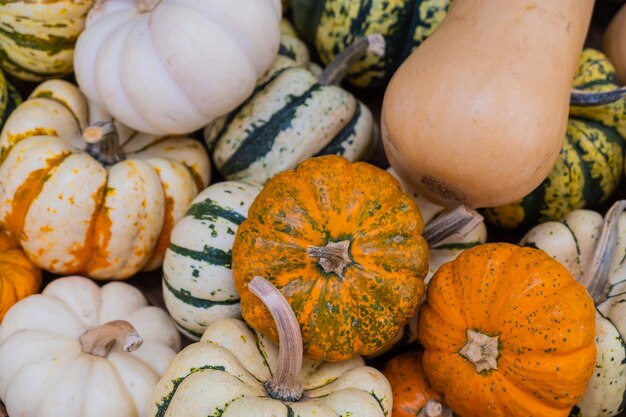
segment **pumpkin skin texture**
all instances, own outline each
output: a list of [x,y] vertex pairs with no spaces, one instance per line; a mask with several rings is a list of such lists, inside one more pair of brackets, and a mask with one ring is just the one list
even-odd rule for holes
[[232,275],[232,248],[236,232],[240,224],[246,219],[250,205],[261,190],[259,186],[249,183],[234,181],[225,181],[212,185],[199,194],[192,202],[185,215],[174,227],[163,265],[163,296],[167,309],[178,329],[192,340],[199,340],[207,326],[220,319],[228,317],[240,317],[239,295],[234,286]]
[[152,270],[161,266],[173,224],[183,216],[190,202],[208,184],[210,169],[208,155],[200,143],[190,138],[174,137],[157,137],[134,132],[118,123],[119,143],[127,158],[106,167],[88,154],[81,133],[87,126],[88,118],[99,117],[98,109],[89,106],[80,91],[72,84],[59,80],[50,80],[42,84],[11,115],[0,134],[0,214],[0,227],[21,243],[26,253],[39,267],[58,274],[81,274],[100,279],[125,279],[142,270]]
[[[564,142],[555,166],[547,178],[533,192],[511,204],[484,210],[485,219],[490,223],[505,228],[525,228],[550,220],[559,220],[574,210],[599,205],[608,199],[616,189],[622,177],[624,146],[626,135],[626,98],[607,105],[591,107],[570,107],[570,115]],[[575,89],[598,92],[614,90],[618,87],[614,68],[607,58],[599,51],[590,48],[583,50],[573,85]]]
[[28,258],[24,252],[19,248],[19,244],[14,241],[4,234],[0,232],[0,322],[10,307],[20,300],[39,291],[42,280],[42,273]]
[[220,415],[232,417],[339,417],[343,416],[376,417],[391,417],[392,395],[388,382],[380,372],[364,365],[362,358],[356,357],[337,363],[325,363],[304,357],[300,382],[308,397],[298,402],[282,402],[268,397],[263,383],[271,378],[276,369],[278,360],[278,347],[261,334],[250,329],[243,321],[235,319],[224,319],[209,325],[200,342],[190,345],[180,352],[161,379],[154,392],[150,417],[205,417],[211,415]]
[[[74,276],[55,280],[44,289],[43,293],[30,296],[12,307],[0,327],[0,395],[10,416],[36,417],[47,416],[84,417],[138,417],[147,416],[151,395],[156,384],[180,348],[180,337],[164,310],[149,305],[140,291],[128,284],[117,282],[110,283],[101,288],[89,279]],[[84,352],[79,339],[86,332],[111,320],[127,320],[135,327],[144,341],[138,350],[127,354],[117,342],[106,358]]]
[[382,0],[363,1],[351,0],[291,0],[294,19],[297,29],[307,42],[314,44],[323,63],[327,64],[334,59],[336,55],[360,36],[377,33],[383,34],[388,47],[384,56],[380,57],[369,54],[351,66],[347,80],[354,85],[360,87],[378,87],[387,82],[393,73],[406,57],[426,39],[437,27],[445,16],[450,5],[451,0],[403,0],[391,2]]
[[[528,194],[548,176],[558,156],[566,129],[571,86],[593,9],[594,0],[558,0],[538,5],[519,0],[504,2],[497,0],[454,0],[446,17],[435,32],[405,61],[394,75],[386,90],[382,110],[382,133],[386,154],[392,167],[407,181],[432,202],[446,206],[465,204],[473,208],[490,207],[508,204]],[[441,115],[453,115],[454,122]]]
[[[233,274],[236,288],[240,295],[242,315],[251,326],[273,340],[277,340],[276,330],[266,308],[247,290],[247,283],[257,275],[265,277],[287,298],[297,317],[302,331],[305,355],[312,358],[335,361],[373,353],[390,341],[413,314],[423,294],[423,280],[429,267],[426,242],[421,235],[424,227],[420,212],[410,196],[403,193],[397,181],[386,172],[366,163],[352,163],[341,157],[332,155],[309,159],[298,166],[297,170],[280,173],[267,183],[250,208],[248,219],[238,228],[233,249]],[[334,265],[324,256],[317,256],[318,251],[334,249],[330,246],[343,247],[341,258],[346,264]]]
[[14,87],[8,82],[4,76],[0,70],[0,128],[1,130],[7,118],[16,107],[20,104],[22,100],[20,95]]
[[622,85],[626,84],[626,6],[625,4],[613,18],[608,26],[604,35],[602,48],[604,52],[615,66],[617,75]]
[[389,360],[382,374],[389,380],[393,394],[393,400],[392,417],[414,417],[419,415],[423,407],[430,401],[441,403],[443,397],[432,388],[426,377],[422,363],[423,357],[423,351],[411,351],[396,356]]
[[[97,105],[134,130],[159,135],[188,133],[199,129],[218,117],[236,108],[253,90],[256,80],[268,69],[279,47],[279,26],[282,13],[280,0],[230,0],[226,2],[219,0],[142,0],[138,2],[123,0],[104,0],[100,6],[94,6],[87,18],[86,28],[77,41],[74,63],[77,81],[86,96]],[[146,11],[140,10],[146,4]]]
[[[582,396],[594,369],[596,352],[594,341],[595,327],[595,312],[592,300],[584,288],[574,280],[565,267],[540,250],[501,243],[482,245],[465,251],[455,260],[442,266],[430,282],[426,301],[420,310],[419,325],[419,339],[425,348],[424,368],[433,388],[444,395],[445,402],[460,415],[469,417],[476,416],[520,416],[565,417]],[[473,345],[483,351],[489,346],[492,361],[484,368],[467,359],[472,357],[472,351],[463,352],[479,334],[486,336],[491,344]]]
[[28,81],[41,81],[47,78],[62,77],[73,72],[73,66],[74,46],[79,34],[84,28],[86,15],[93,4],[93,0],[13,0],[0,3],[0,15],[3,19],[0,23],[0,66],[14,77]]
[[[626,260],[623,255],[626,251],[626,213],[621,213],[619,220],[616,251],[612,260],[608,278],[610,289],[608,299],[597,305],[596,324],[596,343],[597,349],[596,368],[583,398],[576,406],[583,417],[607,417],[617,415],[624,410],[626,394],[626,318]],[[592,259],[597,241],[601,233],[603,218],[599,213],[589,210],[576,210],[567,215],[561,222],[552,221],[543,223],[530,230],[522,239],[520,244],[541,249],[559,261],[570,270],[574,276],[581,277]]]

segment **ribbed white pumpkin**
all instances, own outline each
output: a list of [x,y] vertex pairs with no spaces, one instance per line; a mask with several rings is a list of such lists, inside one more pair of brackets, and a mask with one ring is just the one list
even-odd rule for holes
[[87,19],[86,28],[77,41],[74,62],[77,81],[88,98],[126,125],[138,131],[155,134],[187,133],[199,129],[218,117],[234,109],[252,92],[256,81],[272,63],[279,46],[281,10],[280,0],[97,0]]
[[[40,294],[30,296],[15,304],[5,317],[0,328],[0,396],[11,417],[146,417],[154,387],[180,348],[180,337],[164,310],[148,305],[140,291],[126,283],[112,282],[100,288],[90,280],[80,277],[66,277],[54,281]],[[83,344],[87,332],[113,320],[124,320],[133,325],[143,342],[136,351],[127,352],[137,347],[137,338],[130,334],[123,340],[116,341],[106,335],[96,342],[103,351],[92,350],[90,344]],[[106,342],[115,342],[110,352],[106,353]]]

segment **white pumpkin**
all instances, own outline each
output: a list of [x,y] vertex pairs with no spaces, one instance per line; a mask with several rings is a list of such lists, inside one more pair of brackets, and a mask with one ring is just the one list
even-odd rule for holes
[[78,83],[88,98],[126,125],[138,131],[156,134],[186,133],[199,129],[218,117],[234,109],[252,92],[256,81],[270,66],[278,49],[280,32],[281,8],[280,0],[99,0],[87,16],[86,28],[77,41],[74,59],[75,72]]
[[[27,255],[40,267],[59,274],[79,274],[102,279],[124,279],[142,270],[152,270],[160,267],[173,225],[182,216],[192,200],[209,182],[210,166],[207,153],[201,143],[190,138],[174,137],[158,137],[134,132],[119,124],[113,129],[109,116],[87,103],[77,87],[65,81],[51,80],[42,84],[10,115],[0,135],[0,227],[8,231],[14,239],[19,240]],[[97,133],[105,137],[100,143],[88,144],[83,138],[83,131],[88,136]],[[86,129],[90,121],[104,121],[100,128]]]
[[[577,407],[583,417],[606,417],[618,415],[626,405],[626,302],[626,213],[623,212],[626,202],[617,202],[607,214],[604,221],[599,213],[589,210],[581,210],[573,211],[560,222],[552,221],[541,224],[530,230],[519,244],[535,247],[543,250],[565,265],[580,282],[587,286],[596,303],[596,338],[597,354],[596,369],[589,383],[586,393]],[[609,293],[603,294],[603,280],[608,280]],[[608,238],[613,233],[612,239]]]
[[174,227],[163,265],[163,295],[166,306],[176,325],[184,334],[194,340],[198,340],[208,325],[220,319],[230,317],[241,317],[239,295],[234,286],[231,268],[232,259],[231,255],[235,234],[239,226],[247,217],[248,209],[261,189],[258,185],[235,181],[226,181],[211,185],[196,197],[184,216]]
[[175,359],[155,389],[150,416],[159,417],[204,417],[208,416],[239,417],[390,417],[393,397],[389,383],[379,371],[366,366],[360,357],[334,363],[314,361],[302,357],[302,341],[297,321],[288,303],[280,293],[266,281],[263,288],[257,286],[258,276],[249,285],[251,290],[265,302],[276,321],[279,333],[280,349],[266,338],[250,329],[242,320],[224,319],[210,325],[199,342],[185,348]]
[[0,326],[0,397],[12,417],[146,417],[153,388],[180,348],[180,337],[164,310],[148,305],[140,291],[128,284],[117,282],[110,283],[101,288],[88,279],[80,277],[68,277],[54,280],[42,293],[25,298],[10,309]]

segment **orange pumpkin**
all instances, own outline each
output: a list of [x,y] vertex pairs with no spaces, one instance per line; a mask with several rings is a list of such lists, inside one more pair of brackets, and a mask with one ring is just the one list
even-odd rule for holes
[[[384,369],[383,373],[391,385],[393,397],[392,417],[413,417],[423,415],[430,417],[435,416],[447,416],[452,414],[448,408],[441,405],[443,397],[432,388],[425,374],[423,364],[423,351],[411,351],[396,356],[389,360]],[[423,410],[428,407],[428,410]]]
[[342,157],[332,155],[310,159],[300,164],[296,170],[280,173],[268,182],[250,207],[247,220],[242,223],[237,232],[233,248],[233,275],[241,300],[242,316],[255,329],[277,342],[277,333],[269,312],[247,288],[247,283],[257,275],[265,277],[288,299],[298,319],[303,335],[305,353],[309,358],[335,361],[376,352],[394,337],[415,311],[424,291],[423,281],[428,269],[428,249],[422,234],[424,226],[420,211],[411,197],[403,192],[397,180],[388,173],[367,163],[351,163]]
[[21,249],[17,243],[4,234],[0,232],[0,321],[2,319],[10,307],[21,299],[38,292],[42,281],[42,273],[29,259]]
[[595,338],[595,311],[593,301],[583,286],[577,283],[566,268],[543,251],[502,243],[482,245],[465,251],[455,260],[442,266],[430,282],[426,301],[419,313],[419,338],[425,348],[424,363],[426,374],[434,389],[444,394],[445,402],[459,414],[465,417],[479,416],[484,417],[566,417],[572,408],[582,397],[594,369],[596,355]]

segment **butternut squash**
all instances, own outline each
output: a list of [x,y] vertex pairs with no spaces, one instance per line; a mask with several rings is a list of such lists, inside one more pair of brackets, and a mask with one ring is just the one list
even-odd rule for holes
[[594,0],[553,0],[546,2],[523,0],[454,0],[447,16],[436,31],[406,60],[394,75],[386,91],[382,111],[382,127],[385,150],[390,163],[400,176],[430,200],[440,205],[453,206],[462,203],[474,208],[507,204],[526,195],[541,183],[550,172],[560,151],[567,124],[571,85],[590,21]]
[[611,21],[605,33],[602,48],[604,53],[608,56],[611,63],[615,66],[617,78],[622,85],[626,84],[626,5],[625,3]]

